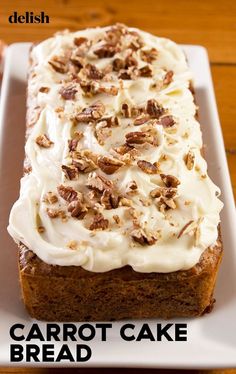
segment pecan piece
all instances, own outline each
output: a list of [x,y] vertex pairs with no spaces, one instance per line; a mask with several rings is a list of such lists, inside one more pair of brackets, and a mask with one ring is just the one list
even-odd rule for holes
[[146,116],[144,113],[142,114],[136,118],[135,117],[134,124],[135,126],[139,126],[147,122],[150,118],[147,114]]
[[165,75],[163,79],[163,84],[166,85],[167,85],[171,83],[173,79],[173,73],[174,75],[173,71],[169,70],[171,71],[168,71]]
[[190,150],[185,156],[184,159],[186,166],[188,170],[192,170],[194,166],[195,157],[195,153],[194,155],[193,151]]
[[48,215],[50,218],[55,218],[59,217],[60,213],[60,210],[58,209],[50,209],[48,207],[46,211]]
[[126,80],[136,80],[139,75],[139,70],[134,66],[132,66],[127,69],[124,69],[120,70],[120,72],[118,76],[119,79]]
[[109,156],[100,156],[98,159],[98,165],[104,173],[108,174],[108,175],[112,174],[118,170],[121,166],[125,165],[124,162],[121,161],[117,159],[108,157]]
[[98,175],[95,173],[90,173],[88,177],[88,179],[86,185],[88,188],[96,190],[100,192],[102,192],[106,189],[112,189],[113,187],[113,182],[100,175]]
[[75,94],[77,93],[77,89],[74,84],[70,84],[67,86],[61,87],[59,91],[59,93],[63,99],[68,100],[74,100],[75,98]]
[[76,167],[72,166],[62,165],[61,167],[67,179],[71,180],[75,179],[78,175],[78,171]]
[[161,117],[159,120],[158,124],[162,125],[164,128],[171,127],[175,124],[175,121],[173,117],[174,116],[168,115],[167,116]]
[[116,45],[111,44],[107,43],[101,46],[93,52],[99,58],[108,58],[112,57],[119,51],[119,47]]
[[164,114],[164,108],[159,104],[158,103],[155,99],[151,99],[147,101],[146,110],[146,111],[150,116],[152,118],[157,118],[157,119],[162,115]]
[[51,90],[50,89],[49,87],[43,87],[43,86],[39,88],[39,92],[46,93],[47,93]]
[[151,66],[147,65],[145,65],[145,66],[139,69],[139,73],[141,77],[152,77],[153,71]]
[[37,140],[35,140],[37,144],[41,147],[45,148],[49,148],[52,144],[54,144],[48,137],[46,134],[41,134],[43,135],[39,135],[36,139]]
[[102,79],[104,77],[104,73],[99,70],[95,65],[91,64],[87,64],[85,67],[87,76],[89,79],[93,79],[98,80]]
[[126,193],[128,194],[132,194],[136,193],[138,189],[138,185],[137,185],[136,181],[133,180],[129,182],[126,187]]
[[157,240],[157,238],[152,234],[147,232],[147,230],[140,228],[136,228],[138,229],[134,229],[131,233],[131,236],[134,241],[137,242],[142,245],[153,245]]
[[82,112],[78,113],[76,116],[76,120],[79,122],[88,122],[100,119],[104,114],[105,112],[105,108],[104,104],[100,101],[95,102],[95,103],[88,107],[83,109]]
[[95,215],[93,220],[89,227],[90,230],[103,230],[107,229],[109,225],[109,221],[106,219],[104,217],[101,213],[99,213]]
[[86,173],[90,172],[98,168],[96,164],[91,158],[80,152],[76,152],[76,151],[72,153],[72,164],[76,167],[79,172]]
[[114,195],[114,193],[109,189],[105,189],[101,197],[101,203],[105,208],[106,209],[114,209],[118,207],[119,203],[119,197]]
[[147,142],[148,143],[153,143],[153,136],[145,132],[140,131],[137,131],[128,133],[125,135],[126,139],[126,143],[129,145],[139,144],[143,144]]
[[58,192],[61,197],[68,202],[70,202],[74,200],[78,199],[78,192],[76,191],[71,187],[67,187],[63,185],[61,185],[57,187]]
[[140,52],[140,56],[142,60],[148,63],[152,63],[157,57],[158,55],[158,51],[154,48],[152,48],[148,50],[141,50]]
[[121,107],[121,112],[125,118],[130,118],[132,115],[131,108],[127,103],[123,103]]
[[74,44],[78,47],[87,42],[88,42],[88,39],[85,37],[75,37],[73,43],[74,41]]
[[84,204],[79,200],[74,200],[70,202],[68,206],[68,212],[70,212],[72,217],[75,217],[79,219],[83,219],[86,214],[88,210]]
[[162,180],[166,186],[167,187],[171,187],[176,188],[180,183],[180,181],[176,177],[172,175],[160,174],[160,176]]
[[112,63],[113,71],[119,72],[121,70],[125,68],[125,61],[123,59],[119,58],[115,58]]
[[156,166],[150,162],[149,162],[145,160],[138,160],[137,164],[139,168],[147,174],[156,174],[158,173],[158,169],[157,166]]
[[55,56],[49,61],[48,62],[56,72],[58,72],[64,74],[68,72],[68,66],[67,61],[65,57],[66,56]]
[[43,198],[43,202],[50,204],[54,204],[59,201],[58,200],[58,199],[54,192],[49,191],[50,192],[46,192],[48,193],[44,194]]

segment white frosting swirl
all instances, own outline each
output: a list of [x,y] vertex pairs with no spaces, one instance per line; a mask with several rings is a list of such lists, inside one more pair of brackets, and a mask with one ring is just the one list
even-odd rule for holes
[[[152,63],[154,71],[153,77],[134,80],[123,80],[124,86],[116,96],[101,94],[97,95],[96,99],[85,97],[80,89],[76,94],[76,100],[63,100],[58,92],[62,84],[63,75],[54,71],[47,62],[54,56],[62,54],[68,47],[73,45],[73,38],[83,36],[89,39],[101,39],[108,28],[96,28],[70,33],[59,34],[35,46],[32,51],[33,71],[29,80],[28,93],[35,105],[42,108],[40,117],[33,127],[26,144],[25,151],[33,171],[21,179],[20,197],[11,210],[9,228],[9,232],[16,242],[22,242],[46,263],[65,266],[72,265],[80,266],[89,271],[102,272],[128,265],[138,272],[169,272],[188,269],[197,263],[203,251],[216,242],[218,235],[217,227],[220,220],[219,213],[223,205],[217,196],[220,192],[219,188],[212,182],[207,174],[207,163],[201,155],[202,137],[199,124],[195,117],[196,108],[193,96],[188,87],[192,77],[181,49],[173,42],[164,38],[159,38],[136,29],[130,29],[139,33],[144,43],[144,49],[157,48],[158,58]],[[106,105],[106,115],[117,114],[120,110],[121,103],[127,102],[134,106],[145,105],[148,99],[156,99],[176,120],[175,131],[158,126],[158,146],[149,148],[138,158],[153,162],[160,161],[161,173],[175,175],[180,181],[176,203],[176,209],[169,209],[165,215],[158,210],[154,202],[148,206],[143,206],[139,199],[146,199],[151,191],[160,184],[160,176],[146,174],[134,164],[128,167],[123,167],[108,177],[117,183],[120,192],[125,194],[127,183],[134,180],[138,186],[138,194],[131,197],[135,209],[141,213],[141,222],[147,229],[160,234],[155,244],[147,246],[143,246],[131,240],[129,233],[132,226],[132,220],[127,217],[127,206],[103,211],[103,215],[111,222],[108,230],[91,232],[85,225],[83,220],[70,217],[65,222],[60,218],[49,218],[43,196],[49,191],[56,191],[59,184],[71,186],[77,190],[85,192],[86,174],[80,175],[77,181],[68,181],[62,172],[61,165],[68,163],[68,142],[74,129],[84,132],[84,136],[80,142],[81,148],[88,148],[100,154],[108,154],[111,147],[123,144],[126,132],[140,130],[126,119],[120,120],[120,126],[112,129],[112,134],[102,146],[98,143],[92,126],[85,124],[78,124],[75,129],[70,117],[74,113],[89,105],[98,99]],[[151,87],[155,81],[161,80],[167,70],[172,70],[174,74],[173,81],[161,90],[156,90]],[[190,233],[178,237],[181,230],[190,220],[198,224],[198,240]],[[40,148],[34,140],[45,132],[54,144],[51,148]],[[185,166],[184,158],[190,149],[195,155],[195,166],[191,171]],[[91,51],[91,62],[101,69],[111,62],[112,58],[95,59]],[[119,216],[122,224],[118,225],[111,219],[114,214]],[[41,86],[49,87],[50,91],[46,94],[38,91]],[[59,115],[55,108],[62,107],[66,115]],[[72,241],[78,244],[73,250],[67,246]],[[46,229],[43,233],[38,231],[38,222]],[[140,68],[146,64],[137,56]],[[63,207],[64,202],[60,199],[56,206]],[[159,161],[163,153],[167,156],[166,160]],[[113,84],[118,86],[118,80],[116,75]]]

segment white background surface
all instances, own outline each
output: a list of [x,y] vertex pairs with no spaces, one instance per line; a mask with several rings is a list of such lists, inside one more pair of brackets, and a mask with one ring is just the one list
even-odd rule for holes
[[[196,319],[176,320],[167,322],[177,322],[188,323],[188,342],[152,342],[148,341],[138,342],[125,342],[120,338],[119,329],[126,321],[113,323],[113,328],[108,331],[108,342],[100,342],[99,336],[90,342],[84,342],[78,341],[77,344],[88,344],[92,349],[92,358],[84,365],[93,366],[152,367],[175,368],[183,368],[236,367],[236,226],[234,201],[231,188],[221,131],[214,96],[207,55],[205,49],[199,46],[183,46],[195,78],[196,101],[200,108],[200,122],[202,127],[204,143],[206,144],[205,153],[208,163],[209,173],[214,182],[222,189],[222,199],[225,205],[221,217],[224,248],[224,257],[217,283],[215,295],[217,302],[212,313]],[[16,246],[8,235],[6,229],[10,209],[19,192],[19,181],[22,175],[22,169],[24,154],[23,148],[25,132],[25,93],[29,43],[18,43],[9,47],[7,52],[1,101],[0,116],[1,143],[0,148],[1,155],[0,176],[0,239],[1,243],[0,248],[0,366],[10,366],[9,358],[10,344],[14,344],[9,335],[9,328],[16,323],[25,324],[27,332],[33,321],[28,316],[24,309],[20,296],[17,266]],[[146,321],[132,321],[136,327],[134,331],[138,332],[143,322],[148,322],[154,333],[156,324],[165,321],[150,320]],[[73,352],[76,342],[69,343]],[[37,366],[49,366],[49,364],[37,363]],[[26,363],[16,363],[17,366],[26,366]],[[60,348],[61,343],[55,342],[55,347]],[[39,322],[40,326],[44,331],[45,324]],[[63,362],[61,366],[69,366],[68,362]],[[42,344],[36,340],[31,344]],[[69,364],[79,366],[79,363]]]

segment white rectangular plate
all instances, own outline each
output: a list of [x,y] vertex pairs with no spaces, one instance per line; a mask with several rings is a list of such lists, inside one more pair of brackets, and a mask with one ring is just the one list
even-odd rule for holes
[[[180,321],[188,324],[188,342],[152,342],[148,341],[138,342],[125,342],[121,340],[119,333],[120,326],[126,322],[113,323],[113,328],[109,332],[107,342],[100,342],[99,338],[95,338],[92,342],[83,342],[92,348],[92,357],[86,364],[72,363],[65,362],[57,365],[66,366],[89,366],[171,368],[187,368],[236,367],[236,240],[235,209],[221,131],[217,111],[206,49],[200,46],[184,45],[184,49],[195,78],[196,101],[200,108],[200,121],[202,126],[204,142],[206,146],[205,154],[208,162],[210,176],[222,191],[222,199],[225,205],[221,217],[224,248],[224,257],[217,283],[215,295],[217,302],[212,313],[196,319],[178,320],[168,321],[174,323]],[[10,208],[18,196],[24,153],[23,147],[25,132],[25,98],[29,43],[18,43],[10,46],[7,52],[4,75],[0,113],[1,142],[0,147],[1,152],[0,201],[1,216],[0,277],[0,365],[10,366],[14,364],[9,362],[9,346],[13,343],[9,335],[9,328],[16,323],[23,323],[28,328],[33,322],[25,311],[20,296],[17,266],[16,246],[8,235],[6,230]],[[150,326],[155,332],[155,324],[165,321],[147,320]],[[138,332],[143,321],[132,321],[136,327],[134,331]],[[37,363],[37,366],[49,366],[49,364]],[[17,366],[22,365],[26,367],[25,363],[16,363]],[[69,346],[74,347],[74,343],[68,342]],[[43,330],[46,323],[40,323]],[[31,343],[42,344],[37,340]],[[56,342],[56,347],[61,346]]]

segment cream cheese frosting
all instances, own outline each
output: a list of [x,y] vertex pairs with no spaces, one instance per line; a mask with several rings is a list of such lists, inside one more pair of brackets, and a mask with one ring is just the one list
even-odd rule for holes
[[[170,272],[189,269],[195,265],[206,248],[215,244],[218,237],[219,214],[223,205],[219,199],[220,191],[207,175],[207,165],[201,153],[202,145],[202,134],[196,116],[196,108],[193,95],[189,87],[192,77],[183,52],[180,47],[168,39],[157,37],[137,29],[117,25],[112,27],[88,29],[72,33],[63,31],[33,47],[31,54],[32,63],[28,84],[28,105],[38,116],[30,128],[25,148],[26,157],[30,165],[30,169],[21,180],[20,196],[11,210],[8,231],[17,243],[22,243],[48,264],[65,266],[74,265],[95,272],[103,272],[129,265],[137,272]],[[105,187],[92,186],[98,179]],[[97,112],[89,119],[94,106]],[[120,147],[127,148],[121,152]]]

